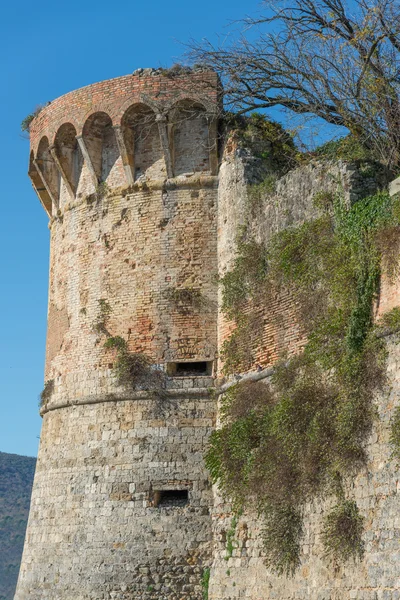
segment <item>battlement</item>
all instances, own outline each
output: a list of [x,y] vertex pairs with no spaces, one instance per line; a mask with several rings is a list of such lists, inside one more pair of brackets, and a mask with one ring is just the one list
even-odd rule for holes
[[112,188],[133,185],[136,181],[163,180],[200,173],[215,175],[218,167],[217,144],[217,122],[221,93],[218,76],[213,72],[199,70],[179,74],[167,71],[144,69],[129,75],[89,85],[61,96],[42,109],[30,126],[31,149],[29,175],[43,206],[50,216],[59,210],[68,200],[94,193],[101,182]]

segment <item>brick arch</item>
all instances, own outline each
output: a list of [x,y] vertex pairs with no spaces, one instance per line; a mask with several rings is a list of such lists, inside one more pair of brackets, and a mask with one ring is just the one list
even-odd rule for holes
[[49,216],[51,216],[52,208],[52,201],[50,196],[37,169],[35,162],[35,156],[33,148],[30,153],[29,162],[29,166],[28,173],[34,188],[45,210]]
[[182,93],[180,96],[165,104],[164,111],[169,114],[178,104],[185,102],[201,105],[209,116],[216,114],[216,106],[212,103],[206,98],[201,95],[196,96],[190,94]]
[[65,114],[64,116],[54,121],[49,129],[49,138],[50,146],[54,145],[57,133],[60,129],[65,123],[70,123],[75,129],[78,133],[79,125],[79,120],[73,115],[68,115],[68,120],[66,120]]
[[84,128],[90,118],[99,113],[106,115],[110,120],[112,125],[114,125],[115,117],[114,112],[111,105],[100,104],[93,106],[87,111],[79,118],[77,128],[76,126],[77,131],[77,135],[79,136],[83,135]]
[[83,157],[76,138],[77,134],[76,128],[72,122],[64,122],[58,129],[55,135],[54,142],[54,150],[65,178],[67,181],[72,193],[75,194],[79,183],[83,164]]
[[175,176],[195,172],[208,172],[211,170],[210,163],[210,147],[209,115],[207,108],[199,99],[185,96],[176,101],[169,109],[168,114],[168,121],[171,127],[170,134],[170,144],[172,151],[173,168]]
[[50,146],[48,136],[42,136],[38,145],[35,161],[35,166],[40,173],[51,199],[56,203],[58,208],[60,185],[60,176],[50,151]]
[[128,98],[120,105],[116,113],[115,120],[115,125],[121,125],[124,116],[131,106],[137,105],[141,104],[149,107],[149,109],[153,110],[155,114],[161,114],[164,110],[164,103],[162,104],[155,101],[145,94],[136,94]]
[[112,119],[108,113],[104,111],[92,111],[86,119],[82,127],[82,137],[91,161],[92,167],[96,175],[98,181],[106,181],[120,157],[118,145],[113,127],[113,123]]
[[129,162],[131,166],[133,180],[143,177],[154,179],[165,178],[167,173],[165,159],[161,141],[157,118],[158,113],[150,106],[148,102],[134,102],[129,105],[125,111],[121,119],[121,127]]

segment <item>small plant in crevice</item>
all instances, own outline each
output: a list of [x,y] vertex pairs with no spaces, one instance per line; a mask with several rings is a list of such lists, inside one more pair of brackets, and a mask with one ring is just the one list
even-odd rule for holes
[[[292,575],[300,564],[304,509],[307,503],[329,494],[337,497],[336,506],[325,519],[323,537],[326,553],[337,561],[362,558],[362,519],[353,500],[346,498],[343,491],[346,478],[356,476],[366,459],[366,445],[375,415],[373,398],[386,384],[386,344],[373,322],[373,313],[379,290],[381,271],[386,269],[381,240],[388,229],[398,228],[400,224],[399,202],[383,191],[347,207],[339,194],[321,199],[322,214],[318,218],[277,233],[268,244],[259,244],[242,234],[234,267],[222,279],[223,310],[226,317],[235,322],[236,329],[223,347],[225,374],[238,373],[254,365],[264,323],[262,319],[282,294],[289,295],[305,338],[304,349],[295,356],[284,358],[276,364],[271,383],[244,381],[230,387],[221,400],[221,427],[211,435],[206,461],[212,479],[236,507],[253,507],[263,519],[263,537],[267,565],[280,574]],[[395,414],[392,425],[392,447],[400,456],[400,409]],[[398,309],[386,316],[386,324],[397,327],[400,313]]]
[[313,151],[308,152],[303,155],[302,159],[306,161],[315,158],[320,160],[322,159],[338,161],[339,159],[352,162],[357,161],[371,161],[376,160],[376,158],[371,151],[367,150],[365,146],[361,145],[357,138],[351,134],[349,134],[343,137],[323,143]]
[[54,391],[55,384],[54,379],[51,379],[46,381],[43,389],[39,397],[39,408],[41,408],[45,407],[48,403]]
[[172,79],[185,76],[192,72],[191,67],[178,63],[174,63],[171,67],[167,68],[159,68],[158,71],[161,76]]
[[99,313],[95,323],[93,325],[93,330],[97,333],[101,335],[105,335],[109,336],[109,331],[108,333],[107,325],[111,312],[111,307],[107,300],[102,298],[98,300]]
[[144,353],[133,353],[128,350],[128,343],[122,336],[112,336],[108,329],[108,324],[112,311],[110,304],[104,298],[98,301],[99,309],[99,313],[96,321],[93,326],[95,332],[106,337],[104,344],[105,350],[114,350],[116,354],[115,360],[113,364],[113,370],[118,384],[124,387],[128,390],[135,390],[140,389],[152,391],[154,395],[162,399],[165,397],[165,383],[166,377],[164,372],[154,368],[149,358]]
[[229,560],[233,556],[233,552],[235,548],[235,540],[236,530],[238,522],[238,516],[234,515],[231,520],[230,526],[226,533],[226,551],[225,560]]
[[110,192],[110,188],[106,181],[102,181],[100,182],[99,182],[96,188],[95,195],[97,200],[101,200],[106,197],[109,192]]
[[29,134],[30,128],[30,126],[33,120],[37,117],[44,107],[51,103],[48,102],[47,104],[37,105],[32,113],[29,114],[22,120],[21,125],[21,131]]
[[396,459],[396,460],[400,462],[400,405],[395,410],[393,416],[391,420],[390,429],[390,444],[392,448],[392,457]]
[[313,197],[313,205],[317,208],[325,212],[329,212],[333,208],[335,200],[335,195],[333,192],[329,191],[322,190],[322,191],[316,193]]
[[393,309],[382,315],[382,316],[378,321],[376,325],[376,330],[378,334],[387,335],[395,333],[400,331],[400,307],[394,307]]
[[102,235],[102,239],[105,247],[108,251],[111,247],[111,245],[109,239],[109,235],[105,233]]
[[259,207],[265,200],[267,196],[272,196],[276,193],[278,177],[275,173],[268,175],[259,183],[252,184],[247,186],[247,197],[249,208],[253,211]]
[[201,583],[202,593],[203,600],[208,600],[209,596],[209,590],[210,572],[210,568],[206,567],[203,571],[201,579]]
[[221,120],[226,132],[234,132],[235,137],[240,145],[250,150],[253,155],[263,163],[268,166],[268,170],[271,170],[281,176],[296,166],[298,158],[298,153],[292,135],[279,124],[260,113],[253,113],[248,116],[234,114],[236,113],[226,112]]
[[321,536],[325,551],[325,555],[330,558],[336,563],[342,563],[350,559],[361,560],[364,554],[364,545],[362,537],[364,529],[364,518],[360,515],[358,507],[355,501],[342,499],[325,517]]
[[116,359],[114,363],[113,368],[118,384],[129,390],[133,390],[142,389],[151,391],[160,396],[164,396],[165,384],[165,373],[157,369],[154,369],[149,358],[144,353],[135,353],[129,352],[127,343],[125,339],[119,336],[113,337],[109,336],[104,345],[105,349],[112,349],[116,351]]

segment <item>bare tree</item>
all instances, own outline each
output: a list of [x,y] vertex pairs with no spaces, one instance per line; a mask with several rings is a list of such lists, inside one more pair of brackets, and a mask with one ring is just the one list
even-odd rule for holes
[[279,106],[299,114],[316,116],[331,124],[345,127],[381,160],[391,168],[400,167],[400,3],[395,0],[319,0],[277,0],[263,2],[264,13],[256,18],[248,18],[243,21],[245,29],[240,38],[228,46],[215,46],[208,42],[191,42],[190,47],[191,59],[215,69],[220,75],[224,84],[227,106],[243,114],[253,110],[268,109]]

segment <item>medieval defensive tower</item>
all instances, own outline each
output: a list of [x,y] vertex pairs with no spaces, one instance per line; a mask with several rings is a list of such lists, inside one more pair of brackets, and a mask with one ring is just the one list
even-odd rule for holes
[[131,75],[91,85],[60,97],[43,109],[30,126],[31,148],[29,176],[50,219],[51,247],[45,385],[42,410],[43,426],[26,542],[15,600],[201,598],[200,576],[211,557],[211,490],[201,453],[215,420],[215,400],[210,396],[217,348],[217,117],[220,92],[216,74],[199,70],[177,74],[146,69]]

